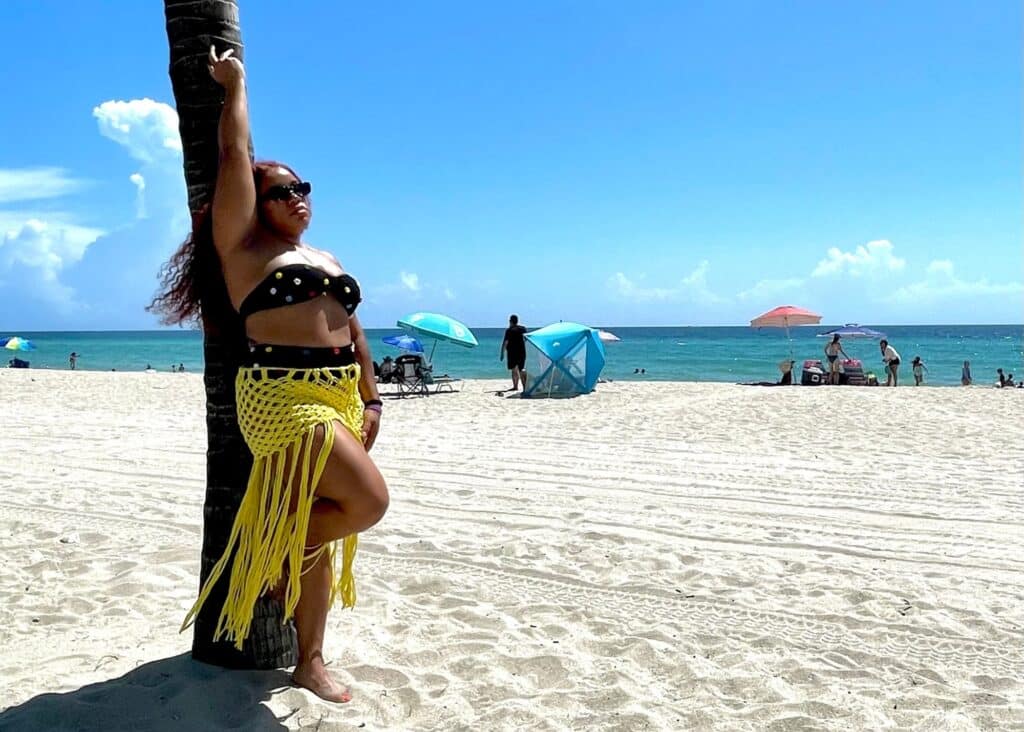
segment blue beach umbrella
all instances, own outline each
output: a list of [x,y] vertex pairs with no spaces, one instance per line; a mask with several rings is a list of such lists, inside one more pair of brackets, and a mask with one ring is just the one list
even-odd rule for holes
[[846,325],[818,334],[818,338],[831,338],[835,335],[839,335],[843,338],[857,338],[880,339],[885,338],[885,333],[855,324],[846,324]]
[[405,351],[416,353],[424,353],[424,348],[418,339],[406,334],[385,336],[381,339],[384,343],[398,348]]
[[466,325],[455,319],[445,315],[426,312],[417,312],[404,317],[397,321],[397,325],[407,331],[426,337],[434,339],[434,344],[431,350],[431,360],[438,341],[447,341],[463,347],[472,348],[478,346],[478,341],[472,332]]
[[0,346],[8,350],[21,351],[29,351],[36,350],[36,346],[30,341],[13,335],[12,337],[0,338]]

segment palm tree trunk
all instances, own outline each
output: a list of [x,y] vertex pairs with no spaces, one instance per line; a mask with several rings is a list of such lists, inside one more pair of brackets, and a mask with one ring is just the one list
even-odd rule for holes
[[[236,0],[164,0],[167,33],[170,49],[170,75],[178,114],[189,208],[194,213],[210,200],[214,189],[218,163],[217,130],[223,98],[222,89],[208,76],[207,53],[212,42],[221,51],[230,46],[241,59],[243,51]],[[245,335],[240,319],[227,323],[204,323],[204,377],[207,399],[208,452],[201,576],[203,582],[225,548],[235,516],[245,490],[252,457],[238,430],[234,390],[234,377]],[[257,603],[252,629],[240,653],[229,642],[213,642],[212,635],[226,592],[226,583],[229,573],[225,574],[204,605],[194,625],[193,657],[200,661],[235,668],[275,668],[295,664],[297,643],[293,624],[282,624],[283,610],[280,603],[266,596]]]

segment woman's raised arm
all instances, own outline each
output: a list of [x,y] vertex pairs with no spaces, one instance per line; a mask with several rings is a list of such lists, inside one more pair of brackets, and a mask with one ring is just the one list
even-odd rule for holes
[[219,148],[219,164],[212,209],[214,245],[222,257],[247,242],[251,236],[257,220],[257,195],[249,152],[249,139],[250,133],[244,67],[230,49],[218,56],[212,45],[209,56],[209,70],[211,75],[225,90],[225,100],[219,124],[218,140]]

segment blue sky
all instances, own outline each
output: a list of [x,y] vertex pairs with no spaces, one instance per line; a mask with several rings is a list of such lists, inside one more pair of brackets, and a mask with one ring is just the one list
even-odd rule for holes
[[[360,280],[368,298],[360,312],[364,325],[384,327],[414,309],[445,311],[473,325],[496,326],[516,311],[529,327],[563,319],[599,325],[739,324],[780,303],[816,308],[830,323],[1020,323],[1024,309],[1021,197],[1021,10],[1018,2],[815,2],[599,3],[403,3],[378,11],[332,2],[246,2],[241,9],[257,156],[287,161],[314,184],[314,218],[307,241],[332,251]],[[156,321],[142,310],[156,288],[156,271],[188,230],[161,4],[121,0],[96,5],[55,0],[9,0],[0,5],[6,47],[0,65],[0,287],[0,330],[150,328]]]

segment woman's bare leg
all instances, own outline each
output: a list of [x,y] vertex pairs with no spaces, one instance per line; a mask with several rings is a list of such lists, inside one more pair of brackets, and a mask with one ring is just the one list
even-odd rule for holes
[[[387,489],[382,477],[360,443],[339,423],[335,423],[335,442],[315,493],[306,540],[307,550],[369,528],[380,520],[388,506]],[[322,653],[332,576],[328,554],[324,551],[312,565],[303,567],[304,572],[300,581],[300,595],[295,614],[299,651],[299,658],[293,676],[294,682],[329,701],[346,702],[352,698],[349,690],[335,680],[326,669]],[[313,448],[315,455],[323,440],[322,430],[317,431]]]
[[298,639],[299,657],[292,678],[297,685],[308,689],[325,700],[343,703],[351,701],[351,692],[328,672],[325,666],[322,652],[331,585],[331,571],[328,552],[322,552],[311,567],[305,567],[301,580],[301,593],[295,614],[295,621]]

